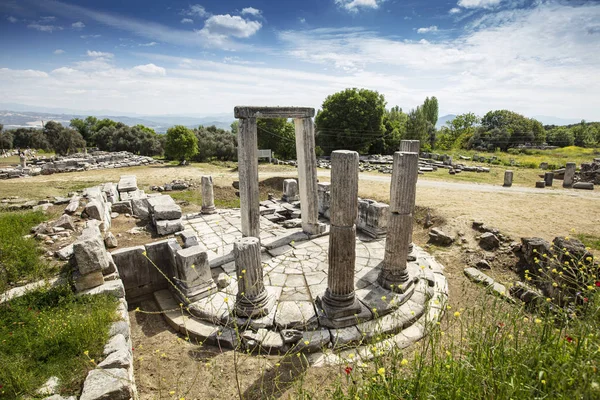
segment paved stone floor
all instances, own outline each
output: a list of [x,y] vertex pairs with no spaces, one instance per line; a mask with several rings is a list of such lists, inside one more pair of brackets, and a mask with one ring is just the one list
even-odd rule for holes
[[[184,224],[188,233],[195,232],[198,239],[209,251],[213,276],[225,273],[230,283],[218,292],[188,306],[189,315],[182,316],[181,312],[166,313],[165,317],[177,329],[208,343],[235,347],[239,344],[248,347],[255,347],[269,353],[282,353],[292,350],[318,353],[312,355],[314,363],[335,362],[325,350],[338,350],[351,345],[359,347],[368,342],[379,342],[381,346],[392,340],[410,343],[424,336],[426,322],[437,320],[447,298],[447,285],[442,266],[430,255],[417,247],[417,261],[408,264],[409,274],[415,283],[405,294],[395,293],[379,286],[376,282],[384,255],[385,239],[374,240],[359,233],[356,239],[355,287],[357,295],[367,315],[348,328],[330,329],[321,326],[319,316],[322,312],[315,304],[316,296],[321,296],[327,287],[327,262],[329,238],[328,234],[310,238],[298,229],[286,229],[261,217],[261,231],[262,257],[265,287],[275,302],[268,316],[254,319],[236,318],[232,312],[238,289],[237,281],[244,275],[237,275],[232,253],[233,242],[241,236],[239,210],[230,210],[211,215],[189,217]],[[161,291],[154,295],[163,311],[176,307],[176,303],[169,291]]]

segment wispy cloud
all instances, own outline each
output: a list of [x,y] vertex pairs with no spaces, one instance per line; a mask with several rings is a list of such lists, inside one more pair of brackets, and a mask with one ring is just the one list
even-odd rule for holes
[[142,43],[137,45],[139,46],[146,47],[150,47],[155,46],[159,43],[155,42],[149,42],[147,43]]
[[166,74],[166,69],[162,67],[157,66],[154,64],[150,63],[145,65],[140,65],[133,67],[133,71],[148,75],[152,75],[165,76]]
[[80,38],[83,39],[93,39],[98,38],[102,36],[101,34],[93,34],[89,35],[80,35]]
[[183,10],[182,9],[182,14],[185,15],[190,16],[205,17],[210,15],[202,5],[198,4],[193,4],[195,5],[190,5],[187,9]]
[[64,50],[60,49],[56,49],[53,53],[53,54],[58,55],[64,54],[65,52]]
[[8,18],[7,16],[7,20],[12,23],[14,23],[18,22],[18,19],[13,16],[9,16]]
[[242,15],[251,15],[257,17],[263,16],[262,15],[262,11],[258,9],[251,7],[246,7],[248,8],[243,8],[241,12]]
[[457,7],[456,7],[449,9],[449,14],[457,14],[461,13],[461,9]]
[[113,58],[115,54],[107,52],[95,51],[87,50],[87,56],[95,58],[101,57],[99,58]]
[[487,8],[492,6],[496,6],[502,2],[502,0],[459,0],[457,4],[458,6],[466,8]]
[[85,25],[83,22],[79,21],[71,24],[72,28],[77,29],[82,29],[86,26]]
[[184,24],[193,23],[195,22],[192,19],[188,18],[182,18],[180,22]]
[[261,22],[246,20],[238,16],[232,16],[227,14],[225,15],[214,15],[207,19],[204,26],[203,31],[210,35],[220,36],[224,37],[231,36],[239,38],[246,38],[255,34],[262,26]]
[[335,4],[350,12],[355,13],[362,9],[377,9],[384,0],[335,0]]
[[27,25],[28,28],[37,30],[43,32],[47,32],[51,33],[55,31],[59,31],[64,29],[60,26],[50,25],[45,25],[35,22],[34,22]]
[[434,25],[427,27],[422,27],[418,29],[417,28],[417,33],[422,34],[437,32],[438,30],[437,26],[432,26]]

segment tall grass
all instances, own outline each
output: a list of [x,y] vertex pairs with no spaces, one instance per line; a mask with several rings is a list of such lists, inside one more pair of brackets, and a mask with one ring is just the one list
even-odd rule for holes
[[29,280],[43,277],[48,272],[50,268],[47,263],[40,258],[42,251],[39,247],[35,239],[23,237],[30,232],[32,227],[44,221],[47,217],[41,212],[11,212],[9,213],[0,213],[0,292],[4,291],[8,286],[22,280]]
[[36,395],[35,391],[51,376],[57,376],[61,382],[61,394],[78,394],[88,370],[95,366],[89,360],[101,356],[104,345],[108,339],[108,332],[111,321],[115,320],[117,301],[114,297],[106,295],[86,296],[75,296],[68,284],[54,288],[42,288],[6,303],[0,304],[0,399],[18,399]]

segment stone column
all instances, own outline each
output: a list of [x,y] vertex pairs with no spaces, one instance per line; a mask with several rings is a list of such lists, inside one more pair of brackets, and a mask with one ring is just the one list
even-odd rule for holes
[[513,171],[511,170],[506,170],[504,176],[504,187],[510,187],[512,186],[513,176]]
[[554,175],[554,173],[552,172],[546,172],[544,175],[545,186],[547,187],[551,187],[553,183]]
[[201,176],[202,196],[202,205],[201,214],[212,214],[216,213],[216,209],[214,203],[214,198],[213,183],[212,176]]
[[571,188],[574,182],[575,171],[576,169],[576,164],[572,162],[570,162],[566,164],[565,173],[564,171],[563,186],[565,188]]
[[20,164],[21,168],[26,168],[26,157],[23,155],[21,155],[20,158]]
[[[407,152],[420,154],[420,140],[401,140],[400,149],[401,152]],[[409,249],[407,261],[416,261],[416,255],[414,252],[414,244],[412,240],[412,228],[409,234]],[[414,208],[412,212],[414,215]],[[417,177],[418,175],[418,169],[417,171]]]
[[407,258],[409,251],[409,241],[411,236],[416,193],[416,184],[418,172],[418,154],[411,152],[395,152],[392,175],[388,227],[383,265],[378,281],[384,287],[402,292],[412,283],[407,272]]
[[205,250],[199,246],[193,246],[185,249],[175,249],[175,268],[177,272],[177,277],[175,281],[176,289],[176,294],[182,302],[189,304],[217,292],[217,287],[212,277],[207,254]]
[[263,276],[263,271],[260,253],[260,242],[258,238],[254,237],[245,237],[234,241],[234,248],[235,266],[238,279],[238,291],[235,308],[237,315],[244,317],[258,317],[266,315],[269,313],[274,303],[274,299],[268,295],[264,285]]
[[298,182],[294,179],[285,179],[283,182],[283,191],[282,200],[289,202],[294,202],[299,200],[298,191]]
[[260,221],[258,175],[258,160],[257,127],[256,118],[244,118],[239,120],[238,143],[238,164],[241,220],[242,234],[245,237],[259,237],[260,233]]
[[314,125],[311,118],[294,118],[295,128],[295,134],[298,169],[301,208],[302,230],[310,235],[315,235],[324,232],[325,226],[318,223],[318,197],[317,174],[317,167],[315,151]]
[[321,318],[321,325],[337,328],[356,323],[356,317],[361,311],[361,304],[356,298],[354,288],[356,236],[356,223],[358,212],[358,174],[359,160],[358,153],[353,151],[339,150],[333,152],[331,156],[331,191],[330,226],[328,260],[329,264],[328,273],[328,287],[319,302],[318,308],[322,309],[324,314]]

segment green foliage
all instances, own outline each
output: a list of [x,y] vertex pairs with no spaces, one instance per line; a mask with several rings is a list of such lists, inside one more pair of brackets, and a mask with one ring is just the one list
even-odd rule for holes
[[65,128],[60,131],[56,137],[53,142],[53,148],[56,153],[60,155],[68,155],[80,151],[86,147],[86,143],[81,134],[75,130]]
[[374,141],[369,149],[369,153],[374,154],[392,154],[399,149],[401,140],[406,136],[406,128],[408,117],[398,105],[390,109],[385,111],[384,118],[385,134],[380,138]]
[[0,293],[4,291],[8,286],[22,280],[31,280],[40,278],[50,271],[50,267],[40,258],[42,254],[35,239],[23,237],[29,233],[32,227],[44,221],[46,218],[44,214],[40,212],[12,212],[8,213],[0,213]]
[[327,97],[316,117],[317,135],[317,143],[326,154],[330,154],[333,150],[340,149],[354,150],[363,153],[368,151],[371,144],[385,134],[385,129],[383,121],[386,103],[384,96],[375,91],[352,88],[334,94]]
[[62,383],[61,394],[78,394],[88,370],[93,368],[95,364],[89,360],[102,356],[103,347],[107,340],[110,323],[115,320],[117,301],[114,297],[106,295],[86,296],[75,296],[67,284],[58,287],[40,289],[0,305],[0,366],[0,383],[3,387],[0,391],[0,399],[17,399],[35,396],[35,392],[50,376],[57,376]]
[[12,149],[13,145],[14,136],[13,135],[10,131],[2,131],[4,132],[0,132],[0,149],[6,149],[4,150]]
[[64,128],[60,123],[53,121],[48,121],[44,126],[43,131],[47,141],[52,149],[55,147],[55,143],[60,133]]
[[557,127],[551,129],[547,131],[547,140],[548,144],[556,146],[563,147],[572,146],[574,143],[574,136],[572,130],[566,127]]
[[431,131],[432,127],[431,124],[426,117],[422,107],[418,106],[417,108],[410,111],[408,115],[406,137],[403,139],[412,140],[419,140],[421,143],[421,149],[426,151],[429,146],[431,139]]
[[197,139],[198,144],[197,145],[198,151],[193,160],[201,162],[206,161],[211,159],[215,159],[223,161],[232,161],[237,159],[237,139],[235,135],[230,132],[212,126],[206,127],[201,126],[193,131]]
[[266,119],[257,119],[258,149],[271,149],[277,158],[284,159],[296,159],[295,125],[284,118],[268,118]]
[[540,122],[533,119],[529,119],[517,113],[507,110],[498,110],[488,112],[481,120],[481,130],[479,128],[470,142],[473,146],[490,149],[494,148],[498,148],[504,151],[511,147],[528,143],[540,144],[544,142],[545,138],[543,127]]
[[165,151],[165,157],[168,159],[183,161],[192,159],[198,152],[198,140],[193,131],[181,125],[177,125],[168,129],[166,134]]
[[437,97],[433,96],[432,95],[431,99],[428,97],[426,98],[422,107],[426,120],[431,123],[434,127],[437,123],[439,109]]

